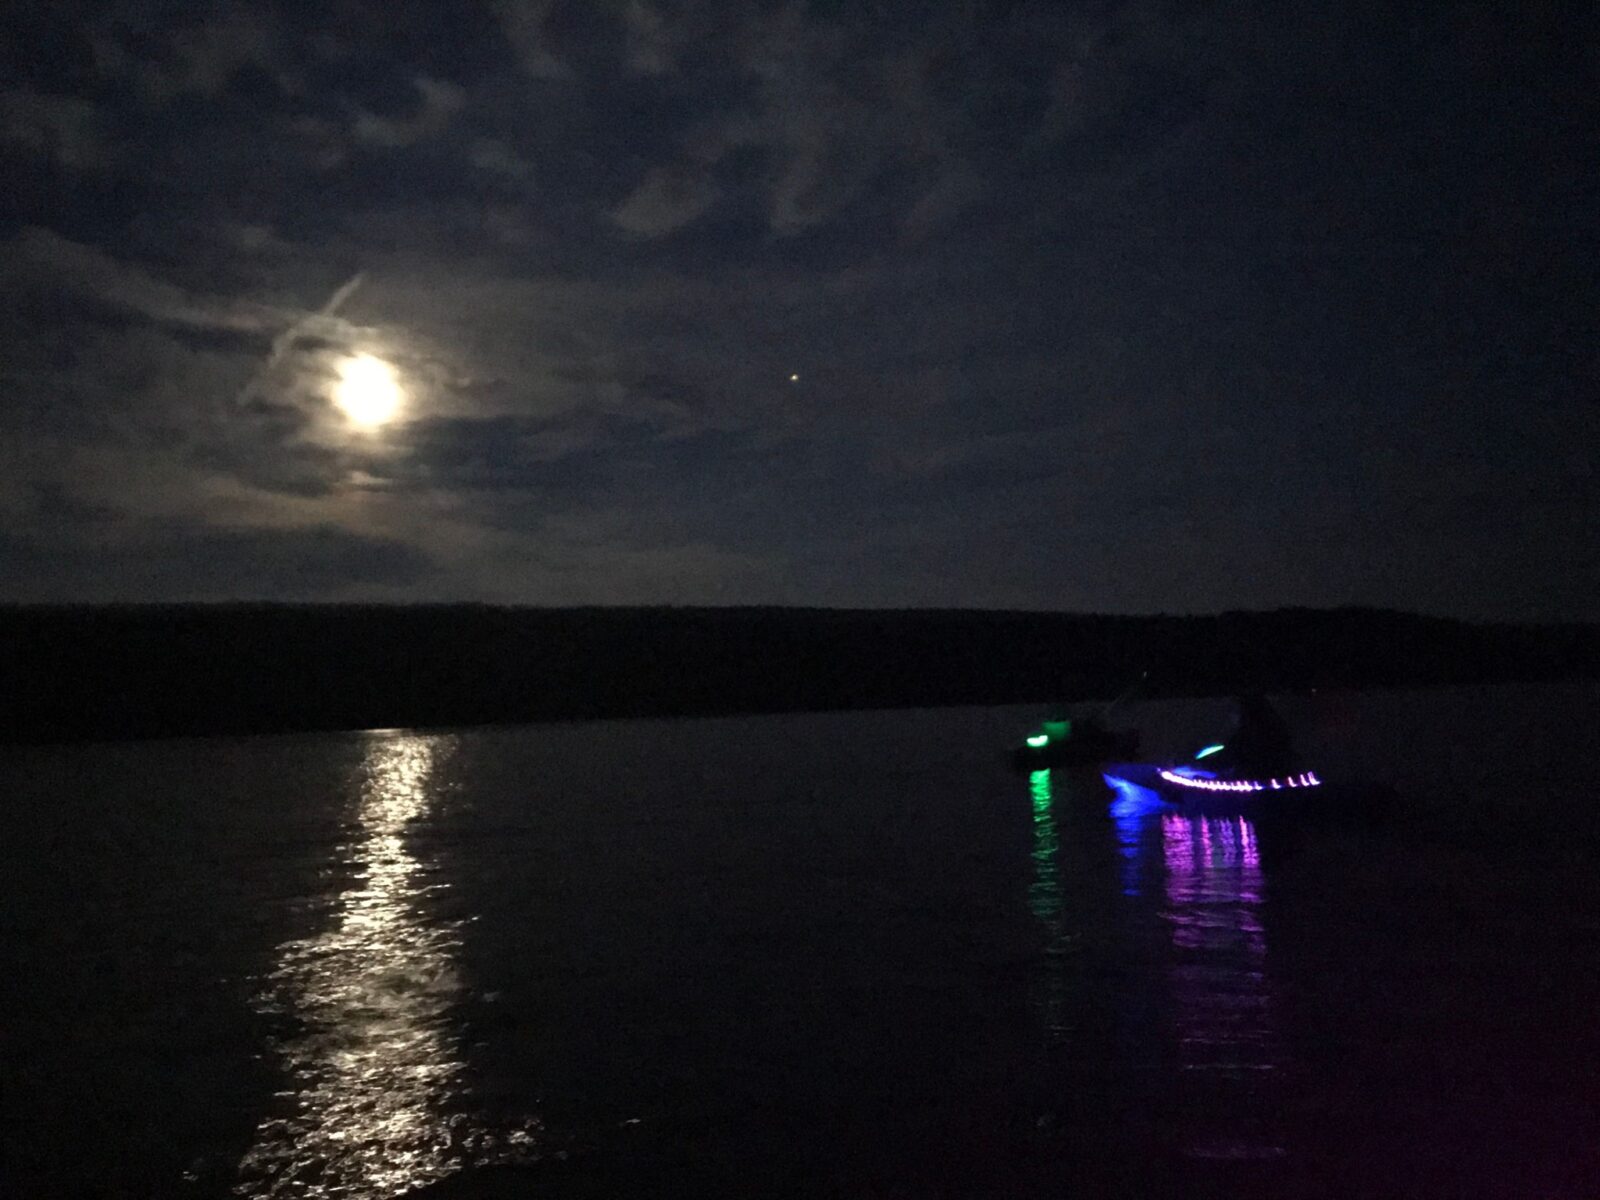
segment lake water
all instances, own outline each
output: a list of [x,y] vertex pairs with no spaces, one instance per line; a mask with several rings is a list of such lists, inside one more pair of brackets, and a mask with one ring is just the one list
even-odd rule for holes
[[[6,1195],[386,1197],[426,1186],[430,1195],[1058,1196],[1091,1195],[1587,1196],[1600,1194],[1600,738],[1600,687],[1576,685],[1307,696],[1282,705],[1318,769],[1392,782],[1402,809],[1380,834],[1324,829],[1284,840],[1239,821],[1109,809],[1106,791],[1081,775],[1010,773],[1002,753],[1040,714],[1029,707],[181,741],[0,751],[5,981],[0,1187]],[[1218,728],[1221,704],[1154,702],[1126,710],[1154,753],[1177,752]]]

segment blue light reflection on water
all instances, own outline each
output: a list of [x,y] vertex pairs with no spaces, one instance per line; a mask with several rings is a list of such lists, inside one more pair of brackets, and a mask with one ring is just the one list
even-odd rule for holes
[[1149,822],[1155,817],[1171,809],[1156,792],[1115,776],[1107,775],[1103,777],[1115,794],[1109,809],[1115,828],[1122,862],[1119,877],[1122,894],[1130,897],[1140,895],[1143,887],[1141,856]]

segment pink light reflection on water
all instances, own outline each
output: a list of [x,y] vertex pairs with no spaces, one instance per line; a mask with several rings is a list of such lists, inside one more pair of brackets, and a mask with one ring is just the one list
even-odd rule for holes
[[1195,1157],[1240,1159],[1280,1157],[1284,1151],[1259,1120],[1263,1084],[1280,1065],[1281,1055],[1266,957],[1265,929],[1259,915],[1265,888],[1255,827],[1245,818],[1198,818],[1167,814],[1161,820],[1167,903],[1161,916],[1170,925],[1172,1017],[1184,1090],[1196,1116],[1193,1127],[1184,1129],[1183,1152]]

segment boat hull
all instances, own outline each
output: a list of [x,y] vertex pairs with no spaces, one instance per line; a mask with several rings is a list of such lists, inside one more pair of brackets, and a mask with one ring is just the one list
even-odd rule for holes
[[1324,821],[1345,818],[1373,821],[1382,815],[1391,796],[1387,789],[1380,786],[1327,779],[1312,771],[1296,772],[1275,778],[1247,780],[1187,778],[1157,764],[1119,762],[1106,764],[1102,773],[1108,785],[1119,790],[1130,785],[1152,795],[1185,816],[1241,816],[1254,820]]

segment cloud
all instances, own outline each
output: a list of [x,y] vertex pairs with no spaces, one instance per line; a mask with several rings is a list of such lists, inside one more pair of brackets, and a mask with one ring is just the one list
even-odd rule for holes
[[669,73],[674,69],[676,50],[669,23],[655,7],[643,0],[629,0],[623,11],[627,65],[634,73],[647,76],[657,76]]
[[864,186],[869,168],[847,162],[844,153],[832,143],[828,135],[819,131],[802,142],[789,144],[790,154],[770,193],[770,221],[774,232],[786,235],[795,234],[822,223],[854,200]]
[[9,290],[63,293],[92,298],[98,304],[163,323],[198,328],[258,332],[271,327],[275,319],[272,309],[237,297],[202,293],[163,280],[139,264],[123,262],[94,247],[68,239],[48,229],[30,226],[18,231],[10,241],[5,266],[0,267],[0,285]]
[[314,336],[336,336],[344,331],[335,319],[339,311],[364,282],[365,276],[359,272],[339,286],[321,308],[314,313],[307,314],[286,327],[274,338],[267,358],[241,391],[238,402],[242,405],[254,398],[271,378],[273,373],[294,349],[297,341]]
[[287,140],[294,150],[291,161],[303,163],[316,172],[332,172],[345,165],[350,160],[350,138],[343,122],[312,115],[302,115],[291,118],[283,127]]
[[907,238],[916,240],[930,236],[949,227],[984,193],[983,183],[974,174],[962,167],[940,175],[916,200],[900,221],[901,232]]
[[44,94],[23,88],[0,93],[0,140],[46,158],[63,167],[76,171],[99,172],[111,167],[116,157],[102,130],[99,116],[93,104],[80,97]]
[[[442,39],[434,3],[155,7],[132,0],[59,0],[48,20],[62,53],[7,58],[16,80],[0,97],[0,220],[0,528],[43,554],[52,537],[86,591],[110,585],[138,551],[174,564],[188,554],[208,596],[235,586],[335,588],[320,563],[340,564],[363,594],[521,599],[1112,600],[1125,606],[1236,599],[1205,568],[1224,544],[1262,596],[1339,531],[1294,516],[1301,509],[1410,529],[1395,465],[1424,454],[1437,524],[1468,528],[1464,490],[1502,502],[1529,531],[1557,523],[1507,484],[1576,453],[1571,416],[1595,361],[1571,298],[1586,295],[1592,229],[1563,168],[1581,160],[1583,121],[1539,122],[1552,94],[1586,95],[1559,71],[1507,70],[1493,114],[1472,105],[1487,59],[1459,69],[1442,34],[1373,53],[1387,35],[1335,11],[1262,24],[1255,4],[1191,16],[1169,4],[710,5],[696,0],[460,5]],[[327,399],[336,359],[357,345],[393,360],[409,391],[404,422],[354,437]],[[1540,395],[1541,404],[1491,427],[1508,463],[1463,480],[1505,395]],[[413,574],[331,539],[323,530],[412,549],[430,567]],[[357,268],[370,275],[344,308],[316,309]],[[275,562],[281,581],[237,564],[246,549]],[[140,584],[183,590],[176,564]]]
[[419,549],[392,539],[366,536],[326,525],[294,530],[220,527],[200,522],[117,524],[91,520],[53,529],[47,539],[0,530],[0,576],[11,581],[0,594],[18,601],[102,601],[273,599],[356,599],[386,588],[414,589],[425,584],[435,567]]
[[703,215],[717,200],[719,193],[716,183],[701,170],[688,164],[653,168],[633,192],[611,213],[612,220],[627,233],[646,238],[658,237],[678,230]]
[[555,6],[555,0],[494,0],[491,7],[524,72],[537,80],[564,80],[572,77],[573,72],[550,51],[545,25]]
[[418,76],[413,83],[422,100],[419,109],[410,117],[382,116],[363,111],[357,116],[352,131],[357,140],[376,146],[390,149],[401,148],[442,133],[465,104],[466,94],[462,88],[450,82]]
[[230,5],[219,15],[209,13],[207,19],[178,33],[171,41],[169,48],[176,63],[167,76],[168,86],[174,90],[216,95],[244,66],[270,64],[277,37],[270,15],[253,5]]
[[885,219],[885,207],[899,210],[902,233],[914,240],[944,230],[978,193],[986,158],[1004,162],[1010,141],[1019,141],[1037,111],[1008,112],[1005,129],[981,133],[973,128],[973,115],[1001,101],[1014,105],[1015,80],[982,67],[969,68],[970,78],[951,78],[951,69],[977,41],[985,52],[1016,61],[1018,71],[1044,72],[1022,33],[1003,22],[985,21],[955,11],[901,36],[886,36],[869,14],[838,19],[815,17],[797,5],[749,14],[728,37],[724,51],[746,88],[746,99],[683,134],[676,161],[708,171],[758,151],[765,161],[753,182],[771,231],[785,237],[817,232],[849,213],[874,224]]
[[[320,311],[309,313],[191,291],[94,249],[37,229],[16,237],[0,275],[0,291],[18,301],[0,319],[0,342],[9,348],[0,365],[0,384],[13,399],[0,427],[33,444],[45,435],[109,447],[156,447],[184,468],[176,484],[165,475],[160,490],[197,486],[217,474],[251,481],[265,491],[303,495],[327,494],[347,477],[355,463],[325,400],[330,364],[354,339],[379,340],[336,315],[361,277],[348,281]],[[115,459],[105,471],[150,492],[148,472]]]
[[882,60],[867,54],[852,54],[828,23],[807,21],[798,7],[789,7],[751,25],[742,44],[740,67],[757,84],[759,105],[733,122],[730,143],[749,138],[765,146],[776,163],[766,197],[771,229],[782,235],[794,234],[822,224],[851,205],[896,156],[896,138],[907,129],[893,120],[892,107],[882,94],[871,95],[885,68]]
[[221,93],[241,70],[253,66],[272,70],[280,47],[280,34],[270,6],[242,4],[219,4],[194,24],[161,30],[151,18],[146,5],[122,14],[113,9],[99,12],[87,30],[94,60],[103,74],[131,79],[139,95],[150,104],[163,105],[187,93],[213,97]]
[[502,141],[492,138],[480,137],[473,140],[469,155],[469,163],[479,170],[525,183],[532,179],[532,166]]

